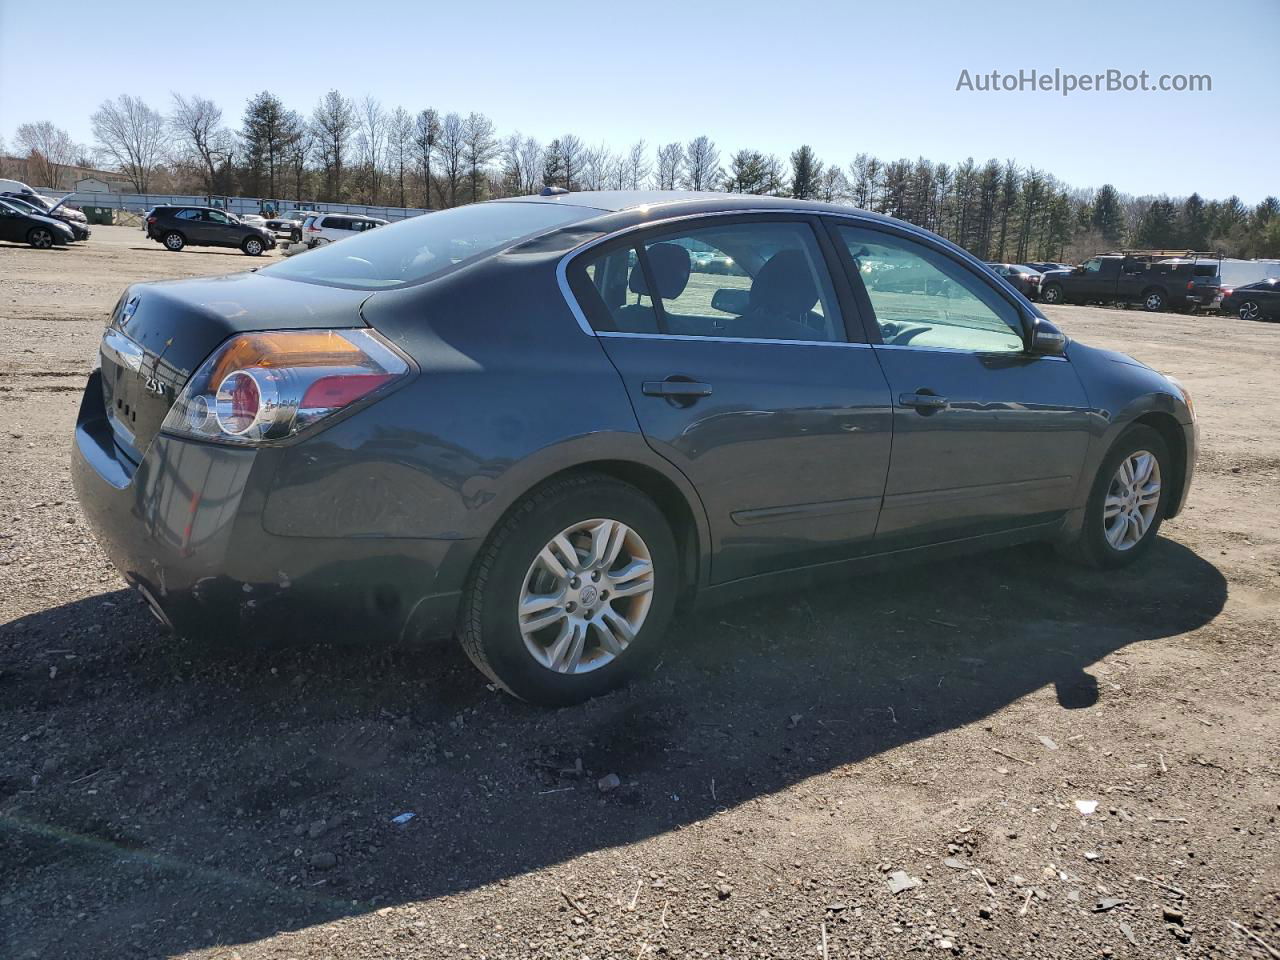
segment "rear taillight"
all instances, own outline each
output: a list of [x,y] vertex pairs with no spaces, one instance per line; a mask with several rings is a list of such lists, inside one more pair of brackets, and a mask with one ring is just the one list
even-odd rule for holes
[[171,434],[232,444],[254,444],[285,439],[312,425],[408,378],[410,363],[374,331],[361,329],[264,332],[241,334],[226,342],[199,367],[171,408],[161,429]]
[[317,232],[317,233],[321,232],[320,228],[314,225],[309,225],[306,229],[310,232]]
[[1233,288],[1221,287],[1221,292],[1224,298],[1231,296],[1233,292]]
[[1186,285],[1186,290],[1190,291],[1195,289],[1195,285],[1194,281],[1188,281]]
[[148,216],[146,222],[149,224],[154,224],[157,222],[157,218],[154,216]]

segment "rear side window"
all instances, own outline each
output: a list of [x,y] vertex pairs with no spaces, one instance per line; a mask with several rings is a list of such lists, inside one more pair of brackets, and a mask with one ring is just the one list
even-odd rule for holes
[[707,226],[646,237],[637,247],[617,247],[574,264],[577,297],[597,331],[622,333],[759,340],[830,342],[845,340],[843,324],[824,259],[810,227],[806,223],[766,221]]
[[474,204],[425,214],[362,233],[337,244],[319,246],[301,257],[274,264],[260,271],[274,276],[361,289],[384,289],[431,279],[451,269],[488,256],[529,238],[600,213],[593,208],[561,203],[500,201]]
[[175,219],[192,221],[201,219],[201,211],[194,209],[184,209],[173,215]]
[[335,217],[327,217],[322,221],[321,226],[328,229],[350,229],[350,222],[344,219]]

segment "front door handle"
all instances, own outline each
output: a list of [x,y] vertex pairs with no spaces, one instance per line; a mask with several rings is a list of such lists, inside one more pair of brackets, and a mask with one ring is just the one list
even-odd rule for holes
[[712,388],[710,384],[689,380],[669,379],[661,381],[643,381],[642,386],[642,394],[649,396],[683,399],[706,397],[712,395]]
[[899,403],[904,406],[911,407],[923,411],[929,411],[942,409],[948,406],[947,398],[930,393],[919,392],[915,393],[904,393],[899,395]]

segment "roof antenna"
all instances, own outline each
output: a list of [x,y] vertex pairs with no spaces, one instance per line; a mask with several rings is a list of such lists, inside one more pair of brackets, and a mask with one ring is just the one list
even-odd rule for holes
[[571,192],[563,187],[547,185],[540,190],[539,195],[545,197],[549,196],[564,195]]

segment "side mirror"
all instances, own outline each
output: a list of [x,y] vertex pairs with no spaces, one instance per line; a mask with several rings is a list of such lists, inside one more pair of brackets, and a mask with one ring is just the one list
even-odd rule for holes
[[1078,265],[1073,268],[1072,272],[1076,274],[1080,274],[1085,272],[1085,269],[1083,265]]
[[715,291],[711,304],[714,310],[739,316],[745,315],[749,311],[750,293],[747,289],[733,288],[722,288]]
[[1029,353],[1046,356],[1062,356],[1065,352],[1068,341],[1067,336],[1045,321],[1039,318],[1033,318],[1029,343]]

